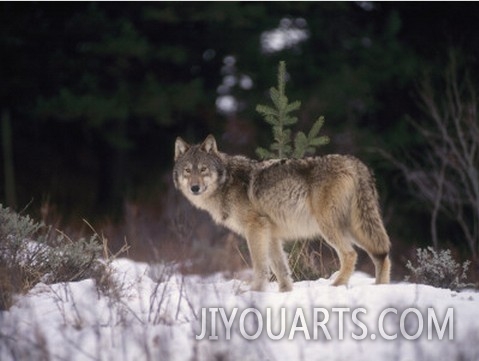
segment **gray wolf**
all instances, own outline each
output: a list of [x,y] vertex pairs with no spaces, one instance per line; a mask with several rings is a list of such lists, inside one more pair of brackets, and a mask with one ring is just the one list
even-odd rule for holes
[[345,285],[354,271],[357,255],[353,245],[358,246],[367,252],[375,266],[376,283],[388,283],[390,272],[390,241],[381,218],[374,179],[368,168],[355,157],[342,155],[330,155],[300,159],[280,159],[257,161],[241,156],[232,156],[218,151],[215,138],[210,134],[201,144],[191,145],[180,138],[176,139],[173,175],[174,185],[195,207],[207,211],[217,223],[225,226],[246,239],[251,257],[254,277],[251,290],[262,291],[270,278],[270,268],[278,279],[280,291],[289,291],[293,288],[290,271],[282,245],[283,241],[322,237],[337,252],[340,262],[340,270],[332,285]]

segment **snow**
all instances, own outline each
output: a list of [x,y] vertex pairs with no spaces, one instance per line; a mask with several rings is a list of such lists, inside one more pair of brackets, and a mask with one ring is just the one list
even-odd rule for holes
[[[38,284],[27,294],[19,297],[9,310],[0,313],[0,360],[216,360],[402,360],[479,360],[479,293],[471,290],[460,292],[407,283],[374,286],[371,276],[355,272],[348,286],[332,287],[327,279],[297,282],[292,292],[279,293],[275,282],[270,283],[265,293],[251,292],[243,274],[231,279],[220,274],[204,277],[180,274],[174,265],[150,265],[119,258],[111,264],[113,276],[119,286],[117,293],[107,296],[98,291],[93,280],[49,285]],[[206,320],[207,327],[203,336],[203,324]]]

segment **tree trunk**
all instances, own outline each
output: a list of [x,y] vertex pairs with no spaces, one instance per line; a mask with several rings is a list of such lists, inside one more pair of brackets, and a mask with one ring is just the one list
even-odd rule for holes
[[10,114],[8,110],[4,109],[2,113],[1,120],[1,129],[3,149],[4,176],[5,192],[5,197],[6,205],[11,208],[16,208],[16,203],[15,178],[14,173],[13,149],[12,138],[13,140],[11,123]]

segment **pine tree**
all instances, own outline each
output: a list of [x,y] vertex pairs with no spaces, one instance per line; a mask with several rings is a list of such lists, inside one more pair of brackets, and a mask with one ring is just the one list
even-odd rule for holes
[[273,103],[274,107],[266,105],[257,105],[256,110],[263,116],[265,121],[272,126],[273,137],[274,141],[270,146],[270,150],[260,147],[256,148],[256,152],[261,159],[276,158],[301,158],[307,154],[313,154],[319,146],[329,143],[329,138],[326,136],[318,136],[320,130],[324,123],[324,116],[318,118],[307,135],[303,132],[297,132],[292,143],[292,131],[288,128],[297,123],[298,118],[289,114],[299,109],[301,105],[300,101],[289,102],[285,93],[286,77],[286,66],[284,61],[280,61],[278,69],[278,84],[277,88],[272,87],[270,90],[270,97]]

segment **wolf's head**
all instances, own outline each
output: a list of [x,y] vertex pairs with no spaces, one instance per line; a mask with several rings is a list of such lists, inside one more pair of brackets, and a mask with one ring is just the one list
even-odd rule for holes
[[215,139],[211,134],[201,144],[195,145],[190,145],[182,139],[178,137],[175,143],[175,163],[173,172],[173,176],[175,187],[181,191],[186,197],[192,200],[199,196],[208,196],[215,192],[218,188],[225,180],[225,168],[218,151]]

